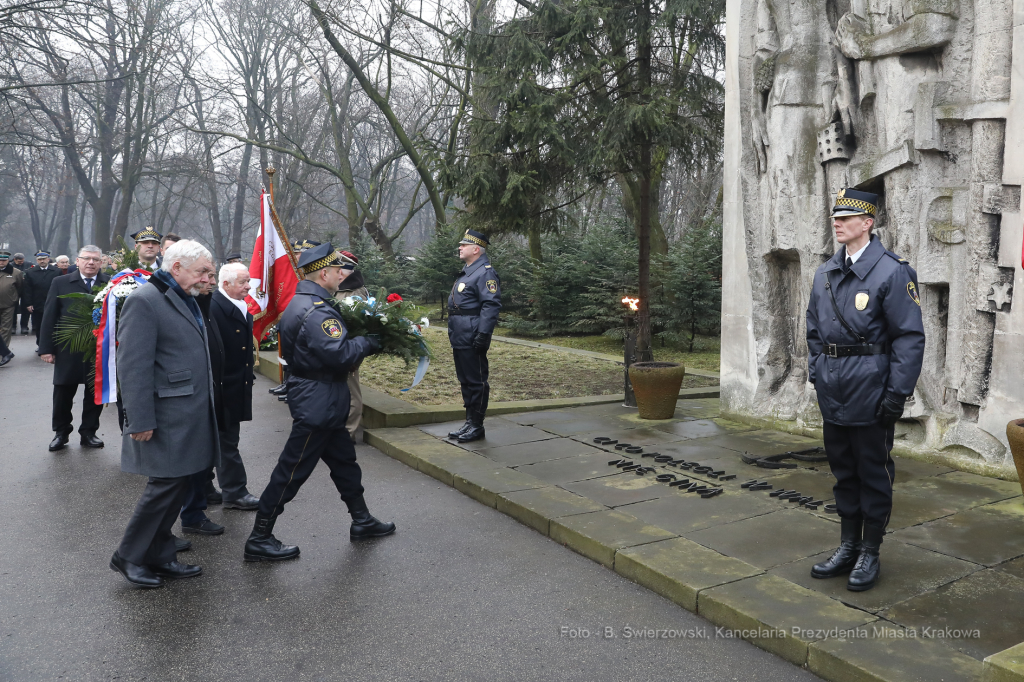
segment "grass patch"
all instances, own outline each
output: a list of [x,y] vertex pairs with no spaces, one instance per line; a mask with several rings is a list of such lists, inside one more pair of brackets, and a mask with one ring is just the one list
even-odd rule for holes
[[[553,350],[531,348],[505,343],[493,342],[488,353],[490,368],[490,402],[617,394],[623,392],[623,368],[611,362]],[[445,327],[433,326],[424,330],[424,334],[434,350],[435,356],[427,373],[420,385],[405,394],[400,391],[411,384],[415,367],[408,367],[399,359],[386,356],[374,356],[366,359],[360,370],[361,383],[409,402],[425,405],[462,404],[460,385],[456,377],[450,344]],[[683,388],[717,385],[714,379],[687,375],[684,380]]]

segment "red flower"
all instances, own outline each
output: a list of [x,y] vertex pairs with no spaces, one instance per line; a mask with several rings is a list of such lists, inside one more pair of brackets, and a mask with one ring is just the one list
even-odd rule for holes
[[403,301],[402,297],[396,293],[392,293],[387,296],[386,300],[389,304],[397,301]]

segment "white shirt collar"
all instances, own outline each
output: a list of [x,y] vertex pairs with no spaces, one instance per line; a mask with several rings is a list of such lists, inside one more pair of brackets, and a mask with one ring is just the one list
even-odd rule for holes
[[[847,247],[846,253],[847,257],[851,259],[852,263],[856,263],[857,261],[866,250],[867,244],[862,248],[854,253],[850,253]],[[868,243],[870,245],[870,239]]]
[[218,289],[220,293],[239,309],[242,314],[243,318],[245,318],[248,312],[247,306],[244,300],[237,300],[228,295],[227,293],[219,283],[218,285]]

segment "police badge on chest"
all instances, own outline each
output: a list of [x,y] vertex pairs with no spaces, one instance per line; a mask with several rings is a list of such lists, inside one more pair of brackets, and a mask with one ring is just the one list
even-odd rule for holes
[[868,293],[864,292],[858,292],[855,297],[855,306],[858,311],[862,311],[866,309],[869,301],[869,297]]

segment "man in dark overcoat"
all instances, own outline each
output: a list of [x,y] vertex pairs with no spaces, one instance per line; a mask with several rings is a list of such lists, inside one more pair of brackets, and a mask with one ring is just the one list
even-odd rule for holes
[[196,241],[182,240],[167,250],[161,269],[125,299],[117,332],[117,370],[125,417],[121,462],[122,471],[148,476],[148,482],[109,565],[134,585],[148,588],[161,587],[166,579],[194,577],[201,573],[201,567],[178,563],[172,527],[180,511],[192,475],[216,465],[219,460],[219,443],[214,403],[214,390],[206,327],[195,297],[214,275],[211,253]]
[[36,265],[25,271],[25,280],[22,295],[22,299],[31,318],[32,328],[38,346],[39,342],[41,323],[50,286],[53,280],[62,274],[55,266],[50,263],[50,253],[40,251],[36,255]]
[[103,405],[95,403],[92,365],[95,359],[60,347],[55,338],[58,323],[65,318],[75,301],[71,298],[62,298],[65,294],[80,293],[92,293],[96,287],[103,287],[110,278],[100,271],[102,252],[97,246],[88,245],[81,248],[76,261],[78,269],[74,272],[56,277],[52,280],[45,302],[40,326],[38,354],[45,362],[54,364],[52,422],[54,437],[49,446],[51,452],[62,450],[67,444],[73,429],[72,407],[79,385],[83,386],[82,420],[79,429],[82,447],[103,448],[104,442],[96,436]]

